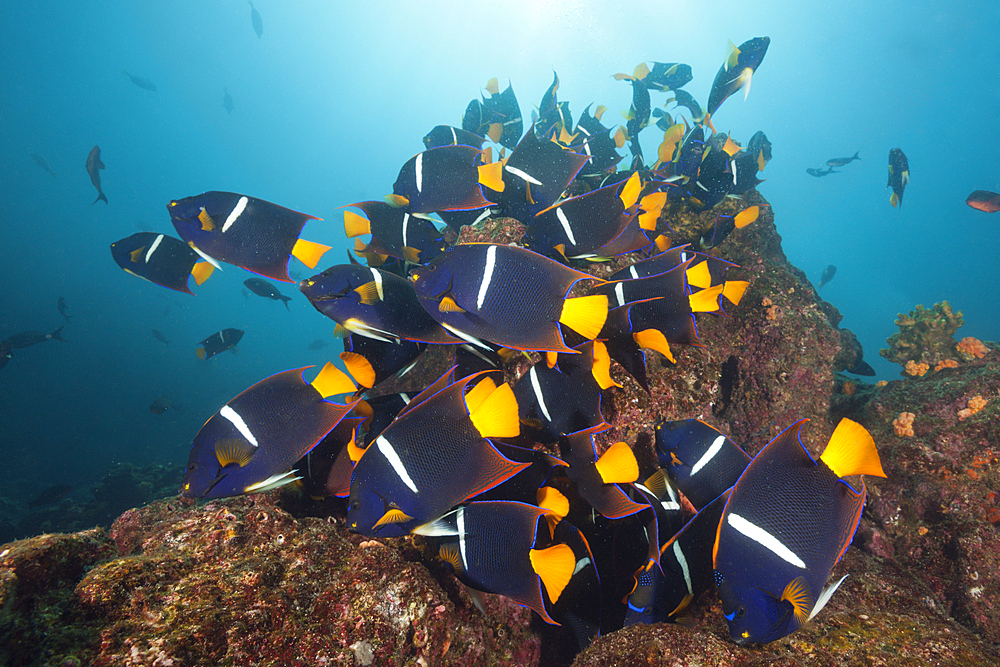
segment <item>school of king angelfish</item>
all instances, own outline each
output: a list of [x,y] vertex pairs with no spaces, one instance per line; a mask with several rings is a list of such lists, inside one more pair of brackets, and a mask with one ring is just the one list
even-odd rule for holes
[[[725,278],[733,264],[704,252],[757,218],[757,206],[722,216],[690,243],[670,247],[670,215],[680,211],[705,212],[727,198],[742,200],[771,156],[771,144],[760,131],[743,147],[712,129],[710,119],[731,94],[748,86],[770,43],[765,36],[732,48],[715,79],[705,111],[681,87],[692,79],[689,65],[646,62],[616,79],[630,83],[633,97],[624,128],[602,126],[603,107],[584,111],[575,126],[555,76],[526,132],[512,86],[501,92],[494,78],[464,112],[461,127],[436,126],[424,138],[426,148],[403,165],[388,197],[345,206],[344,228],[365,263],[337,264],[299,283],[300,292],[344,335],[343,372],[330,362],[309,382],[304,368],[282,371],[247,388],[213,415],[194,437],[181,492],[186,497],[215,498],[265,491],[296,481],[311,495],[348,498],[347,523],[351,530],[372,537],[410,536],[426,555],[447,562],[478,603],[482,593],[501,594],[533,610],[548,623],[569,625],[582,648],[596,636],[635,622],[675,622],[704,590],[717,587],[734,642],[773,642],[816,616],[840,583],[825,584],[853,538],[865,499],[865,486],[844,479],[855,475],[883,475],[874,442],[862,426],[844,419],[817,460],[798,439],[802,422],[790,426],[751,460],[738,445],[703,421],[660,422],[655,428],[656,469],[642,470],[628,443],[603,444],[602,399],[613,395],[612,360],[648,391],[644,350],[653,350],[674,364],[672,345],[700,345],[696,317],[737,307],[748,283]],[[188,278],[201,285],[223,261],[279,282],[289,282],[288,261],[293,255],[314,269],[328,247],[298,238],[310,216],[240,193],[210,192],[172,201],[166,206],[179,238],[145,232],[111,244],[112,256],[125,272],[189,294]],[[453,349],[453,366],[436,381],[407,393],[378,393],[379,383],[407,376],[430,345]],[[525,247],[488,243],[449,244],[445,237],[489,218],[514,218],[526,227]],[[652,168],[643,160],[637,137],[653,117],[664,136]],[[228,328],[203,340],[197,352],[204,359],[235,344],[242,332]],[[602,280],[573,266],[625,257],[624,267]],[[667,91],[692,117],[651,110],[650,93]],[[618,170],[624,144],[631,141],[633,160],[628,169]],[[520,374],[513,367],[529,357],[538,361]],[[261,284],[254,291],[278,299],[281,294]]]

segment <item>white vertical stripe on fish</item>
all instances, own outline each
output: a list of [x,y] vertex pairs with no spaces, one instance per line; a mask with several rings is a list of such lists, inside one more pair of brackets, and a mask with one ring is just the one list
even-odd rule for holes
[[244,196],[241,196],[235,207],[228,216],[221,230],[224,234],[229,228],[243,213],[248,203],[248,197]]

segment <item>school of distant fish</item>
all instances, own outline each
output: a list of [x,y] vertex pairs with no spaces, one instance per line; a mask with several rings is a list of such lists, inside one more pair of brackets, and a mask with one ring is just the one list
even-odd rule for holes
[[[759,208],[742,203],[771,157],[771,143],[758,131],[744,146],[714,130],[711,119],[730,95],[748,87],[771,41],[763,36],[734,47],[718,71],[705,110],[682,87],[693,78],[689,65],[657,62],[614,77],[632,87],[632,101],[622,128],[603,125],[604,107],[586,108],[574,124],[568,102],[558,99],[559,78],[544,92],[534,121],[525,123],[511,85],[501,92],[495,78],[465,110],[460,127],[436,126],[424,138],[425,149],[402,165],[388,197],[348,205],[343,225],[359,256],[299,282],[299,290],[344,338],[343,370],[328,362],[310,382],[303,367],[281,372],[257,382],[221,407],[194,436],[181,491],[186,497],[215,498],[266,491],[296,482],[310,495],[346,497],[348,527],[370,537],[411,536],[424,554],[447,562],[477,602],[483,593],[501,594],[532,609],[546,622],[569,625],[582,649],[596,636],[635,622],[676,622],[700,593],[716,587],[733,641],[741,643],[779,640],[817,615],[841,582],[825,583],[852,540],[864,502],[865,487],[844,480],[853,475],[883,475],[872,437],[859,425],[843,419],[820,458],[814,460],[798,438],[802,422],[791,425],[752,459],[724,434],[697,420],[660,422],[655,429],[656,466],[641,465],[625,441],[603,448],[599,436],[609,429],[601,405],[615,394],[614,362],[648,392],[646,349],[673,363],[675,345],[700,345],[697,320],[738,306],[748,282],[726,278],[738,266],[705,252],[757,219]],[[312,217],[245,194],[213,191],[169,201],[166,208],[178,237],[143,231],[111,244],[111,255],[123,271],[187,294],[226,262],[254,273],[244,286],[266,298],[289,300],[265,279],[292,283],[287,266],[292,255],[314,269],[330,247],[299,238]],[[433,383],[405,393],[380,393],[379,385],[392,378],[405,383],[430,346],[449,346],[453,366]],[[526,227],[525,246],[450,242],[468,225],[511,217]],[[740,202],[739,213],[718,215],[710,228],[672,247],[671,215],[710,210],[727,198]],[[226,328],[202,340],[196,352],[204,360],[234,346],[244,332]],[[663,137],[651,165],[644,160],[638,138],[654,117]],[[602,280],[579,268],[616,258],[625,266]],[[675,112],[652,108],[650,92],[668,92]],[[633,157],[627,168],[619,167],[626,142]],[[514,368],[529,359],[535,363],[514,379]],[[150,411],[165,412],[170,402],[159,398]],[[93,175],[104,165],[95,146]]]

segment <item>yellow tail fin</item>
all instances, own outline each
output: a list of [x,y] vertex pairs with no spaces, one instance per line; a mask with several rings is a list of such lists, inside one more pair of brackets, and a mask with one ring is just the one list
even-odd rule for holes
[[749,284],[747,281],[726,281],[723,285],[722,297],[723,296],[735,305],[738,305],[742,298]]
[[310,268],[315,268],[324,253],[331,249],[332,247],[298,238],[293,248],[292,255],[301,261]]
[[194,278],[197,285],[201,285],[211,276],[214,271],[214,266],[207,262],[197,262],[191,270],[191,274]]
[[873,438],[863,426],[851,420],[845,418],[840,421],[820,458],[839,478],[854,475],[868,475],[885,477]]
[[206,351],[204,347],[198,347],[196,350],[196,355],[199,359],[204,360],[206,357]]
[[724,285],[720,284],[709,288],[703,289],[688,296],[692,312],[712,312],[719,309],[718,298],[722,293]]
[[605,344],[596,340],[593,346],[593,362],[592,373],[594,377],[601,389],[607,389],[613,386],[622,386],[613,380],[610,375],[610,365],[611,359],[609,353]]
[[619,197],[627,209],[636,203],[643,186],[637,171],[627,180],[619,195]]
[[344,363],[349,373],[359,385],[369,388],[374,386],[376,375],[374,368],[366,358],[359,354],[345,351],[340,354],[340,357]]
[[580,297],[574,297],[565,299],[559,321],[583,336],[587,339],[593,339],[598,336],[605,323],[608,312],[608,299],[606,295],[592,295]]
[[596,461],[595,465],[604,483],[628,483],[635,482],[639,476],[638,464],[631,448],[624,442],[618,442],[613,445]]
[[536,502],[538,506],[551,512],[561,519],[567,517],[570,507],[570,503],[566,496],[557,489],[550,486],[541,486],[536,493]]
[[478,166],[479,183],[488,188],[495,191],[500,192],[504,192],[504,183],[502,179],[503,167],[503,162],[497,161]]
[[520,433],[520,423],[518,417],[518,408],[516,399],[510,386],[503,383],[482,400],[474,411],[470,411],[470,418],[476,428],[483,437],[517,437]]
[[759,215],[759,204],[740,211],[735,217],[734,220],[736,228],[740,229],[756,221]]
[[349,239],[362,235],[371,233],[370,221],[367,219],[351,211],[344,211],[344,225],[345,233]]
[[339,369],[331,362],[327,362],[323,368],[311,384],[320,394],[323,398],[337,394],[354,393],[358,388],[348,375]]
[[533,569],[545,585],[545,589],[551,602],[557,602],[562,592],[572,577],[576,564],[576,559],[570,546],[563,544],[558,544],[544,549],[530,549],[529,558]]
[[707,261],[702,261],[695,265],[688,268],[686,272],[686,279],[689,285],[703,289],[711,287],[711,275],[709,270]]
[[654,350],[666,357],[672,363],[677,363],[671,352],[670,346],[663,333],[656,329],[647,329],[642,331],[633,333],[633,338],[639,347]]
[[492,95],[490,96],[495,95],[499,93],[498,80],[495,76],[487,82],[485,89]]
[[480,381],[467,391],[465,398],[466,407],[471,416],[496,389],[496,385],[488,375],[483,377]]

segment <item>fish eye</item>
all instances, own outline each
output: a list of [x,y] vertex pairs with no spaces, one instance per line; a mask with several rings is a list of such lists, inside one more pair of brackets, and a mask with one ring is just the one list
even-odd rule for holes
[[737,617],[741,618],[745,616],[747,611],[746,607],[742,605],[741,605],[737,608],[736,613]]

